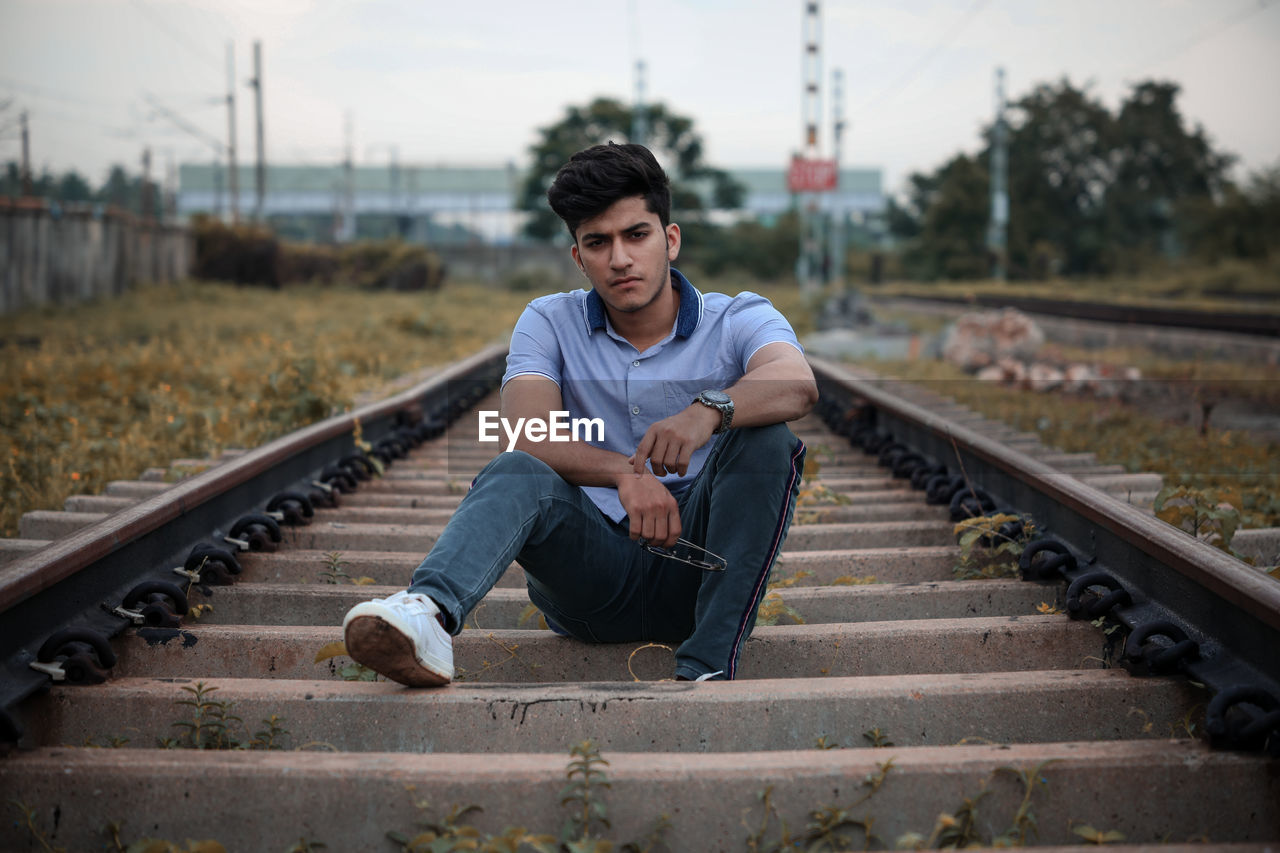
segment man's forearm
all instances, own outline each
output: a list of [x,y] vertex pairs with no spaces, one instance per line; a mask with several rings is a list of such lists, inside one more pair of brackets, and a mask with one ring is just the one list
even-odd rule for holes
[[796,420],[808,413],[817,402],[817,390],[812,375],[798,375],[794,364],[781,362],[764,364],[745,375],[726,391],[734,401],[733,427],[762,426]]
[[515,449],[526,452],[544,462],[569,483],[579,486],[601,486],[616,487],[619,477],[633,473],[626,457],[619,453],[599,448],[582,441],[532,442],[522,435],[515,444]]

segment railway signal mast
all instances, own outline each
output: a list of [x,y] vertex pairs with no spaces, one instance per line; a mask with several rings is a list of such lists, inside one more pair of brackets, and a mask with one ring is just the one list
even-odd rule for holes
[[813,296],[825,281],[829,270],[826,253],[826,232],[823,216],[818,203],[819,193],[835,190],[837,177],[835,161],[821,159],[819,135],[822,106],[820,86],[822,73],[821,40],[821,13],[819,0],[806,0],[803,30],[803,152],[793,156],[788,176],[788,190],[798,196],[798,207],[801,220],[799,257],[797,263],[797,278],[802,293]]

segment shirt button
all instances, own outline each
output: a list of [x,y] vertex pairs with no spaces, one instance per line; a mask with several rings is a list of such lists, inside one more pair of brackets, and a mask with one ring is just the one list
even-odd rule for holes
[[633,368],[634,367],[639,367],[640,365],[640,361],[635,359],[632,363]]
[[634,414],[638,415],[640,412],[640,407],[638,406],[633,406],[631,412],[632,410],[632,414]]

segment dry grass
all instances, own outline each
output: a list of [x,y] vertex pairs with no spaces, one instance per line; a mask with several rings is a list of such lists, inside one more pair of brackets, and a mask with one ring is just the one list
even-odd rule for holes
[[528,298],[476,287],[450,287],[435,293],[375,293],[335,288],[276,292],[205,283],[185,283],[179,286],[140,289],[114,301],[0,317],[0,453],[5,461],[0,473],[0,535],[16,536],[19,516],[30,508],[58,509],[69,494],[99,492],[108,480],[135,477],[145,469],[182,457],[203,457],[229,447],[250,447],[349,407],[356,395],[379,387],[400,374],[429,365],[449,363],[503,336]]
[[[1209,428],[1204,435],[1197,426],[1171,423],[1150,413],[1149,409],[1116,400],[1015,389],[973,379],[958,368],[940,361],[868,362],[864,365],[882,375],[914,380],[985,415],[1023,430],[1037,433],[1045,444],[1070,452],[1094,451],[1101,463],[1124,465],[1129,472],[1148,471],[1162,474],[1166,486],[1184,486],[1237,496],[1243,527],[1267,527],[1280,525],[1280,445],[1256,439],[1244,431]],[[1209,376],[1256,375],[1255,368],[1223,365],[1200,368]],[[1275,392],[1273,380],[1256,382],[1258,394]],[[1162,369],[1168,375],[1182,375],[1178,362],[1166,362]],[[1149,360],[1148,368],[1160,373]]]
[[[16,537],[21,514],[31,509],[60,509],[68,495],[100,492],[109,480],[136,478],[143,470],[181,458],[205,458],[229,447],[251,447],[352,406],[356,398],[385,387],[396,377],[428,366],[449,364],[493,342],[503,342],[531,293],[515,293],[474,285],[452,285],[433,293],[390,293],[338,288],[298,288],[279,292],[189,281],[177,286],[139,289],[113,301],[0,316],[0,536]],[[751,288],[761,290],[806,328],[802,306],[793,288]]]

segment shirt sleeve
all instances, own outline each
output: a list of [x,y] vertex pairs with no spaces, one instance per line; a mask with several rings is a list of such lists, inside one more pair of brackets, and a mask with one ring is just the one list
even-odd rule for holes
[[803,354],[803,350],[789,322],[765,297],[748,291],[739,294],[730,310],[730,320],[734,346],[742,371],[746,371],[749,360],[760,348],[771,343],[787,343]]
[[528,374],[544,375],[560,386],[563,363],[563,359],[556,334],[550,319],[534,305],[530,304],[523,312],[513,330],[502,383],[504,386],[512,377]]

